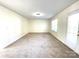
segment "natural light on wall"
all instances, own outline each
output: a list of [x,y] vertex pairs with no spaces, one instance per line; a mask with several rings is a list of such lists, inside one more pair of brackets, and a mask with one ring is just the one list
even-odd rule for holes
[[57,19],[53,19],[55,20],[52,20],[51,25],[52,32],[53,31],[57,32]]
[[0,6],[0,48],[3,48],[7,45],[16,40],[16,38],[20,36],[21,32],[21,23],[20,16],[12,12],[5,8]]

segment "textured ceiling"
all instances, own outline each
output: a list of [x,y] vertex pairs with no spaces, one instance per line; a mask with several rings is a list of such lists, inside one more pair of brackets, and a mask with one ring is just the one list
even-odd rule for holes
[[[0,4],[3,5],[8,8],[24,16],[28,18],[41,19],[47,19],[54,16],[55,15],[59,12],[73,3],[79,0],[0,0]],[[34,14],[35,12],[39,12],[44,13],[44,16],[38,16],[40,17],[33,16],[33,12]]]

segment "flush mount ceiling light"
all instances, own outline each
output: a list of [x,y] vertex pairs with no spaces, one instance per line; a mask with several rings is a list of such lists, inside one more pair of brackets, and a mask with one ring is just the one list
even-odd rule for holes
[[36,12],[32,14],[35,16],[44,16],[44,14],[39,12]]

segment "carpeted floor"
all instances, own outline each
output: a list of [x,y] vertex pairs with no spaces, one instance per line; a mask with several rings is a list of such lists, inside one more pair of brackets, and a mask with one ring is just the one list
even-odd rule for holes
[[61,57],[62,59],[62,57],[67,58],[71,58],[69,57],[74,58],[77,57],[75,58],[79,57],[79,55],[78,55],[73,51],[66,46],[55,38],[55,37],[48,33],[35,33],[37,34],[33,33],[31,33],[23,37],[17,41],[13,44],[9,46],[3,50],[0,50],[0,57],[5,58],[57,58]]

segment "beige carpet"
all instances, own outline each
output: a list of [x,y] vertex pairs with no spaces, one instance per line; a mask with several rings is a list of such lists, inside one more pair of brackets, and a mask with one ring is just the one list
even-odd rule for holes
[[37,32],[37,34],[31,33],[27,35],[17,41],[13,44],[9,46],[3,50],[0,50],[0,57],[5,58],[38,58],[36,57],[41,58],[53,58],[64,57],[68,58],[69,57],[73,57],[71,58],[75,57],[79,57],[79,55],[78,55],[73,51],[67,47],[62,43],[55,38],[55,37],[48,33],[42,33],[38,34]]

